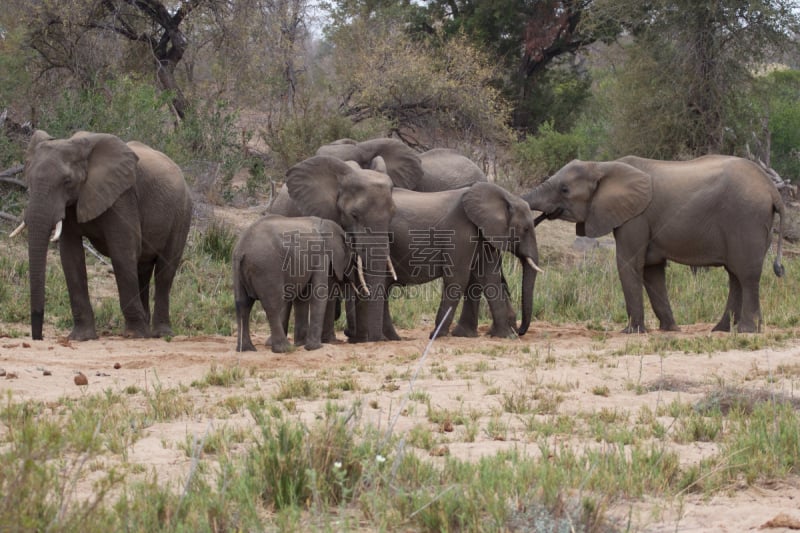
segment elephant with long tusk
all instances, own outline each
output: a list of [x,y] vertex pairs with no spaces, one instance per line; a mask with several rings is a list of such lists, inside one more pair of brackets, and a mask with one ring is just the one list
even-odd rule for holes
[[[370,169],[363,169],[330,156],[314,156],[295,165],[287,171],[286,182],[267,211],[288,217],[313,216],[333,221],[341,226],[347,234],[348,244],[355,252],[358,286],[354,294],[356,307],[357,325],[348,338],[350,342],[383,341],[383,307],[387,294],[387,277],[393,270],[389,253],[389,223],[394,212],[392,197],[392,182],[386,174]],[[285,310],[284,326],[288,326],[288,306]]]

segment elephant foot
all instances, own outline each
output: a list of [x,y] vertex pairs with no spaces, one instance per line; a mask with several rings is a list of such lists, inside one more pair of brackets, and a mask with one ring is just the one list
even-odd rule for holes
[[369,339],[371,338],[361,336],[357,337],[353,336],[354,337],[348,337],[348,338],[347,342],[351,344],[363,343],[370,342],[378,342],[384,340],[382,336],[381,339]]
[[498,327],[492,326],[489,332],[490,337],[505,338],[516,338],[517,334],[515,328],[511,327]]
[[646,333],[647,331],[645,327],[640,325],[629,325],[621,331],[621,333],[628,334]]
[[398,341],[402,340],[398,333],[394,330],[389,331],[385,332],[384,331],[383,340],[390,341]]
[[337,342],[337,338],[335,334],[336,333],[333,333],[329,335],[323,335],[321,341],[322,343],[326,344],[335,343]]
[[68,336],[69,340],[80,341],[93,340],[98,338],[96,331],[92,326],[92,328],[88,327],[84,328],[75,327]]
[[730,322],[727,320],[722,320],[712,328],[712,331],[717,332],[730,332],[731,330],[730,326]]
[[738,333],[759,333],[761,330],[761,328],[752,323],[747,324],[743,323],[739,323],[736,328]]
[[292,347],[288,340],[284,340],[278,341],[273,340],[271,346],[272,352],[277,353],[285,353],[291,351]]
[[167,337],[173,337],[174,333],[170,326],[166,324],[162,324],[154,327],[152,331],[152,336],[160,338]]
[[[450,335],[449,331],[443,328],[438,332],[438,335],[436,335],[437,338],[446,337]],[[436,330],[432,330],[429,335],[429,339],[433,339],[435,334],[436,334]]]
[[321,348],[322,347],[322,343],[318,341],[308,341],[307,343],[306,341],[304,348],[308,351],[316,350]]
[[130,328],[126,328],[123,333],[123,337],[128,338],[151,338],[152,336],[149,330],[145,330]]
[[671,323],[673,324],[665,325],[661,324],[659,330],[663,331],[680,332],[680,328],[676,325],[678,324]]
[[473,329],[466,327],[461,324],[457,324],[455,328],[452,330],[451,335],[455,337],[462,337],[473,338],[478,337],[477,329]]
[[257,351],[255,346],[254,346],[250,340],[243,342],[242,341],[242,345],[237,347],[236,351],[238,352],[253,351]]

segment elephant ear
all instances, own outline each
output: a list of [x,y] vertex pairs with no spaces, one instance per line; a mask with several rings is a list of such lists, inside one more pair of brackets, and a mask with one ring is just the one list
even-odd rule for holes
[[340,216],[337,205],[339,182],[345,177],[355,172],[347,163],[334,157],[326,156],[314,156],[292,166],[287,172],[286,185],[291,198],[304,216],[314,216],[339,222]]
[[385,173],[389,175],[395,186],[412,190],[416,189],[424,174],[421,161],[416,152],[400,140],[388,138],[383,138],[362,142],[359,146],[373,159],[379,156],[383,158],[385,165]]
[[52,140],[54,138],[45,131],[36,129],[32,135],[27,147],[25,155],[25,163],[29,162],[32,158],[38,145],[44,141]]
[[481,182],[470,186],[468,191],[462,196],[462,204],[469,220],[479,228],[486,239],[493,243],[495,247],[504,249],[504,243],[507,243],[510,237],[509,232],[509,224],[512,201],[511,195],[501,187],[495,184],[486,182]]
[[596,163],[595,174],[597,181],[597,186],[590,203],[584,226],[585,235],[589,237],[598,237],[608,233],[628,220],[642,213],[649,204],[652,198],[652,179],[651,175],[622,162],[612,161]]
[[109,134],[104,134],[80,132],[74,135],[70,140],[78,151],[79,158],[86,161],[86,177],[81,186],[76,209],[78,222],[82,223],[94,219],[104,212],[127,190],[135,185],[138,157],[120,138]]
[[330,257],[334,275],[338,280],[342,280],[349,261],[349,255],[345,237],[345,232],[339,225],[330,220],[321,220],[320,224],[321,232],[325,239],[326,249],[331,251]]

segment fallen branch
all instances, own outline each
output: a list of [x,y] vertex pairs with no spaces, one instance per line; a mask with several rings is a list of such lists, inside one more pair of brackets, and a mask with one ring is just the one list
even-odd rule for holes
[[24,165],[18,165],[0,172],[0,181],[12,184],[17,185],[25,189],[27,186],[24,181],[16,178],[11,177],[22,173],[24,169]]

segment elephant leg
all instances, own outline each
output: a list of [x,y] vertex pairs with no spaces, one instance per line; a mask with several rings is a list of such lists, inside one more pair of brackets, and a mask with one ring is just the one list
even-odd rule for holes
[[755,275],[739,280],[742,288],[741,309],[741,318],[737,323],[737,330],[741,333],[753,333],[762,331],[762,317],[760,308],[759,281],[759,276]]
[[[506,284],[499,263],[497,269],[488,272],[496,272],[484,286],[484,294],[487,299],[492,317],[492,326],[489,333],[492,337],[511,338],[517,338],[516,323],[516,312],[511,304]],[[498,262],[502,259],[498,255]]]
[[434,330],[430,333],[429,338],[433,338],[438,328],[438,336],[440,337],[449,335],[450,326],[459,301],[463,295],[463,287],[468,284],[464,284],[444,279],[442,289],[442,296],[436,317]]
[[357,326],[356,300],[354,295],[352,293],[348,293],[344,300],[345,305],[346,325],[344,332],[345,335],[348,339],[356,336]]
[[461,314],[458,322],[451,333],[452,336],[459,337],[478,337],[478,332],[477,327],[478,327],[480,303],[483,288],[481,284],[471,277],[470,281],[464,295]]
[[383,332],[385,339],[391,341],[398,341],[402,339],[397,332],[393,324],[391,316],[389,300],[388,297],[384,302],[384,307]]
[[680,331],[674,319],[673,313],[669,302],[665,276],[666,266],[666,262],[658,264],[645,266],[643,272],[644,285],[653,309],[660,323],[660,329],[663,331]]
[[120,303],[125,321],[125,330],[123,334],[126,337],[141,338],[150,337],[150,328],[144,312],[139,294],[138,275],[136,263],[128,258],[121,260],[112,258],[112,264],[119,291]]
[[[341,301],[338,295],[330,295],[326,303],[324,321],[321,336],[321,343],[331,343],[336,341],[335,326],[337,315],[337,306],[340,306]],[[333,280],[329,280],[330,287],[337,282]]]
[[309,332],[309,318],[310,308],[309,291],[310,285],[303,288],[298,298],[295,299],[293,303],[295,320],[294,327],[294,342],[295,346],[300,346],[305,345]]
[[70,217],[67,217],[64,222],[64,229],[59,244],[61,262],[68,290],[70,303],[73,319],[73,328],[68,339],[80,341],[97,338],[94,314],[90,302],[84,250],[81,235],[77,232],[76,223],[69,223]]
[[730,270],[726,267],[729,278],[729,292],[724,312],[721,319],[714,327],[711,331],[719,331],[730,332],[732,323],[735,325],[739,322],[742,305],[742,286],[737,276]]
[[[289,326],[290,318],[293,306],[293,301],[285,301],[285,305],[282,307],[281,314],[281,321],[283,328],[284,332],[288,332]],[[272,341],[271,334],[267,339],[265,343],[266,346],[271,346]]]
[[312,277],[311,283],[309,286],[307,305],[309,309],[309,322],[305,345],[305,350],[315,350],[322,347],[321,339],[328,301],[328,276],[326,272],[315,272]]
[[153,329],[153,334],[158,337],[168,337],[173,335],[170,317],[170,295],[172,287],[179,265],[179,261],[175,260],[169,260],[162,258],[158,258],[155,264],[155,276],[154,305],[152,325]]
[[157,258],[155,264],[155,273],[154,277],[155,283],[152,327],[154,336],[165,337],[173,335],[170,316],[170,296],[174,280],[180,267],[188,235],[191,216],[191,207],[173,224],[171,238]]
[[249,326],[250,316],[252,308],[256,300],[248,296],[237,297],[235,304],[237,321],[237,346],[236,351],[240,352],[245,351],[257,351],[251,340]]
[[286,332],[283,326],[283,318],[285,310],[288,304],[279,293],[275,294],[271,294],[272,300],[267,301],[260,298],[265,311],[270,328],[271,350],[275,353],[283,353],[291,350],[291,345],[287,337]]
[[145,313],[145,318],[149,324],[150,318],[150,307],[149,303],[150,281],[152,277],[155,266],[155,262],[140,262],[137,269],[139,288],[139,295],[141,303]]
[[643,257],[635,256],[628,256],[621,254],[618,246],[617,253],[617,260],[618,272],[620,279],[626,304],[626,309],[628,316],[628,323],[627,327],[623,329],[623,333],[642,333],[646,332],[644,320],[643,295]]

